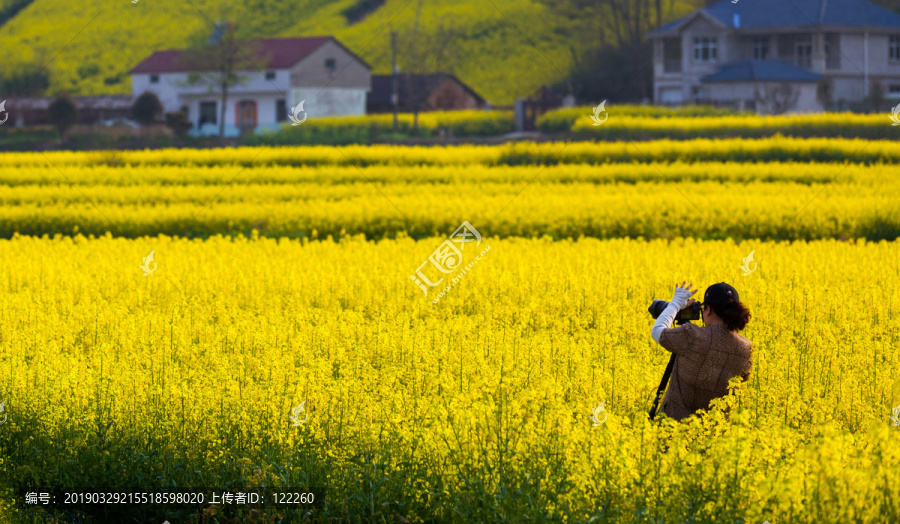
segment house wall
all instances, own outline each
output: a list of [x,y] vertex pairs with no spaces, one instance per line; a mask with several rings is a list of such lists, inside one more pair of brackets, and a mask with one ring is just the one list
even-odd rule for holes
[[[761,105],[761,101],[756,98],[757,91],[762,92],[783,85],[779,82],[724,82],[722,83],[707,83],[705,87],[708,91],[710,101],[717,105],[732,105],[738,108],[743,107],[748,109],[754,106],[759,112],[766,114],[765,110]],[[793,108],[784,114],[811,113],[823,112],[824,108],[817,97],[817,83],[811,82],[795,82],[790,84],[797,94],[797,100]]]
[[[825,70],[827,78],[832,80],[834,87],[834,100],[858,101],[867,96],[872,88],[872,82],[876,81],[880,83],[887,95],[892,84],[900,90],[900,62],[889,61],[889,33],[870,33],[842,33],[840,39],[841,62],[839,70]],[[868,47],[868,83],[864,80],[866,47]]]
[[[680,86],[681,96],[684,103],[691,103],[695,97],[694,88],[701,88],[700,77],[714,73],[720,64],[735,59],[730,57],[734,47],[726,45],[728,33],[719,25],[703,17],[699,17],[684,27],[680,36],[682,50],[681,63],[681,73],[665,73],[664,62],[663,39],[656,39],[656,45],[661,46],[655,49],[654,57],[654,100],[661,101],[663,97],[663,90],[667,90],[669,98],[678,96],[672,91]],[[716,37],[717,49],[717,60],[710,62],[695,61],[693,57],[693,45],[694,37]]]
[[366,95],[367,89],[359,88],[343,88],[331,87],[324,89],[320,87],[302,87],[300,88],[292,88],[290,94],[290,105],[288,111],[301,101],[305,101],[304,108],[310,118],[328,116],[354,116],[366,114]]
[[[335,116],[354,116],[366,114],[366,94],[371,88],[371,75],[369,69],[354,56],[335,42],[328,41],[290,69],[290,95],[289,106],[293,107],[305,100],[304,108],[310,117]],[[327,67],[326,63],[329,59],[335,61],[332,68]]]
[[[320,46],[313,52],[295,65],[290,70],[290,87],[295,88],[304,88],[315,87],[322,88],[329,87],[370,90],[371,86],[371,77],[370,72],[364,64],[338,44],[333,41],[328,41]],[[335,59],[335,65],[333,69],[327,68],[325,64],[327,59]]]
[[[146,91],[155,93],[164,107],[164,112],[178,111],[187,106],[188,120],[195,126],[194,134],[218,134],[219,129],[218,120],[221,115],[221,93],[205,84],[189,85],[187,73],[160,73],[158,82],[151,83],[149,74],[132,74],[132,94],[136,97]],[[253,100],[257,102],[257,131],[277,127],[275,120],[275,104],[278,99],[286,99],[289,87],[289,70],[273,70],[275,78],[271,80],[266,80],[266,72],[244,72],[242,82],[238,85],[232,86],[229,90],[225,115],[225,132],[227,136],[236,136],[240,133],[237,127],[236,112],[237,104],[243,100]],[[217,120],[215,124],[205,124],[202,130],[198,128],[200,116],[200,102],[211,101],[216,103]]]

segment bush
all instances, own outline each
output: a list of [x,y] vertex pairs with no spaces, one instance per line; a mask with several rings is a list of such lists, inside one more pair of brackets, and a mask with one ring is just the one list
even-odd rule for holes
[[73,99],[67,94],[59,94],[48,108],[48,117],[53,126],[58,130],[61,139],[63,139],[67,130],[77,123],[78,119],[78,109]]
[[148,126],[156,121],[163,111],[163,107],[157,96],[153,92],[146,91],[137,98],[131,108],[131,115],[132,119],[144,126]]
[[188,119],[186,113],[179,111],[174,112],[167,112],[165,118],[166,126],[170,128],[177,136],[182,137],[192,128],[192,124]]

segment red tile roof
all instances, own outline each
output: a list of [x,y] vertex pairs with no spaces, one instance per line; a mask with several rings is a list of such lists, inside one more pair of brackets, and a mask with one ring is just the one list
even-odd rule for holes
[[[248,57],[258,69],[283,69],[291,67],[310,54],[327,41],[332,40],[344,47],[330,36],[318,37],[267,39],[255,39],[259,46],[258,57]],[[192,70],[179,58],[186,50],[165,50],[155,52],[132,69],[130,73],[162,73],[183,72]],[[264,60],[266,56],[271,57],[267,65]],[[355,58],[359,58],[350,53]]]

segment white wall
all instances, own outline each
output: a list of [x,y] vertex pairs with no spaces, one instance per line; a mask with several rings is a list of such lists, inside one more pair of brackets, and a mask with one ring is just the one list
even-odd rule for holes
[[[780,86],[779,82],[729,82],[727,83],[707,83],[710,99],[714,101],[737,104],[741,99],[746,102],[755,101],[755,95],[757,87],[761,92]],[[816,113],[823,112],[824,108],[817,98],[817,83],[811,82],[802,83],[796,82],[791,84],[792,88],[799,92],[795,107],[785,114],[808,113]],[[764,113],[764,108],[760,107],[759,101],[757,101],[757,112]]]
[[304,108],[310,118],[318,116],[349,116],[364,115],[366,111],[366,95],[367,89],[361,88],[341,88],[329,87],[324,89],[320,87],[304,87],[300,88],[292,88],[288,112],[290,113],[292,107],[305,99]]
[[[188,85],[186,73],[161,73],[157,83],[151,83],[149,74],[132,74],[132,94],[136,97],[146,91],[154,92],[159,98],[166,112],[178,111],[185,105],[188,109],[188,119],[196,128],[200,118],[200,102],[207,101],[216,102],[217,123],[213,126],[206,126],[209,133],[214,128],[218,133],[218,120],[221,116],[221,93],[205,85]],[[286,70],[274,70],[275,78],[267,81],[265,72],[245,73],[245,78],[242,84],[233,86],[229,91],[225,116],[225,124],[229,135],[237,134],[236,109],[239,102],[243,100],[253,100],[257,102],[257,122],[262,127],[274,127],[276,123],[276,100],[283,99],[288,103],[288,93],[290,81],[290,72]]]

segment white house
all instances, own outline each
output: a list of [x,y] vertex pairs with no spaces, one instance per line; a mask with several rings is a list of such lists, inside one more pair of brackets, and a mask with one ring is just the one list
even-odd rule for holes
[[[278,128],[280,123],[287,121],[292,107],[305,100],[304,109],[309,118],[320,116],[363,115],[366,111],[366,98],[371,85],[370,66],[331,36],[322,37],[267,39],[255,40],[257,56],[248,58],[257,70],[241,72],[245,81],[229,89],[225,119],[226,136],[237,136],[241,129],[258,131]],[[166,112],[183,110],[194,125],[192,134],[218,134],[221,96],[219,91],[202,84],[188,85],[188,73],[197,72],[186,65],[185,50],[156,51],[132,69],[132,93],[135,98],[146,91],[156,93]]]

